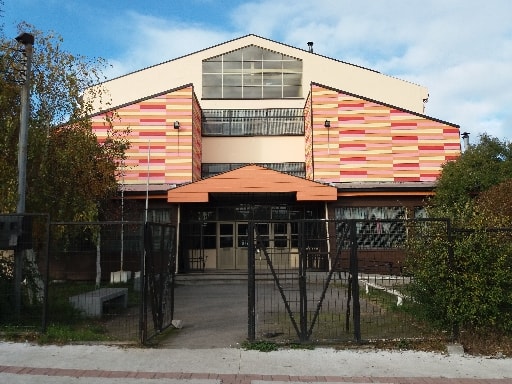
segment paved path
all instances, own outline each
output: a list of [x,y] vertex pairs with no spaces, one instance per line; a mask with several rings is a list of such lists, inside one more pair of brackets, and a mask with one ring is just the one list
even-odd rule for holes
[[38,346],[20,343],[0,343],[0,383],[15,383],[47,384],[74,383],[109,384],[117,383],[220,384],[278,384],[301,383],[455,383],[459,384],[488,383],[512,383],[512,360],[470,357],[458,355],[445,355],[421,352],[356,351],[322,348],[311,350],[283,350],[266,353],[235,348],[191,349],[161,349],[127,348],[104,346]]
[[244,283],[178,285],[175,289],[175,301],[174,318],[182,321],[182,328],[170,335],[166,340],[162,340],[160,345],[165,348],[197,348],[202,349],[226,347],[235,347],[247,338],[248,326],[247,301],[247,282]]

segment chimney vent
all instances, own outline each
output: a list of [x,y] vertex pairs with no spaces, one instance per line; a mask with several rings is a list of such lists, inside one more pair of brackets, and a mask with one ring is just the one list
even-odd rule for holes
[[313,42],[309,41],[311,42],[308,42],[307,44],[309,48],[309,52],[312,53],[313,53]]
[[467,132],[463,132],[461,136],[462,140],[463,138],[464,150],[467,150],[469,146],[469,135],[471,135]]

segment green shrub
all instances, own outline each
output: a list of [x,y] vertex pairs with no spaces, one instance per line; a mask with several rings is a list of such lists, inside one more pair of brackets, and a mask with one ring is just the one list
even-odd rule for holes
[[508,332],[512,330],[512,232],[475,229],[464,231],[454,231],[452,240],[447,235],[446,228],[432,225],[425,232],[412,234],[409,244],[408,263],[414,277],[410,288],[412,297],[422,308],[427,319],[442,327],[449,328],[485,329],[493,328]]

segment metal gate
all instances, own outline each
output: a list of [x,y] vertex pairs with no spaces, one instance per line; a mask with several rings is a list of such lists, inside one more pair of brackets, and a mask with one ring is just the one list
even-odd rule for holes
[[143,259],[141,263],[143,267],[143,283],[141,293],[140,341],[144,344],[149,339],[162,331],[171,325],[173,319],[174,309],[174,295],[176,260],[176,227],[172,225],[149,222],[145,224],[144,237],[144,250]]
[[[283,341],[317,341],[356,340],[378,338],[419,337],[423,330],[404,309],[405,289],[410,280],[404,270],[406,225],[404,220],[389,220],[377,222],[366,220],[301,220],[292,223],[295,235],[288,238],[282,248],[272,247],[272,240],[257,231],[261,223],[249,222],[248,313],[248,340],[267,339]],[[289,262],[283,263],[283,257],[289,258]]]

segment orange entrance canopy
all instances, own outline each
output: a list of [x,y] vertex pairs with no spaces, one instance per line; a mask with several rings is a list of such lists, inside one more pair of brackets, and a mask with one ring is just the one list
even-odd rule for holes
[[296,193],[296,201],[335,201],[337,198],[337,191],[336,187],[331,186],[282,173],[270,169],[255,165],[249,165],[227,172],[223,173],[169,190],[167,197],[168,202],[173,203],[209,202],[209,193]]

